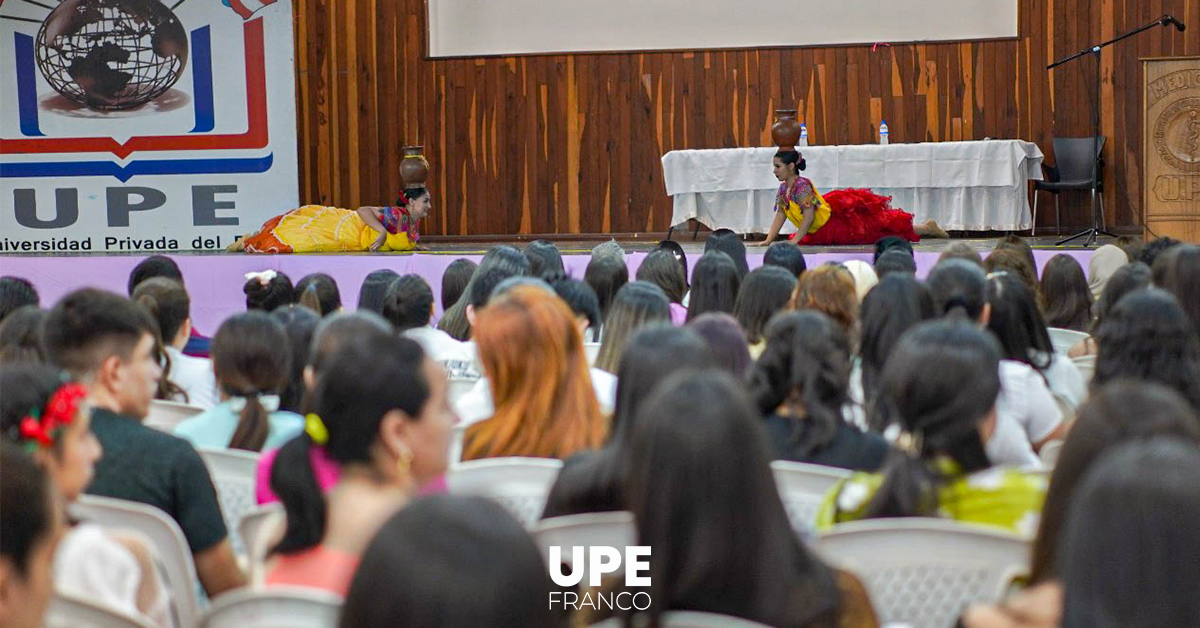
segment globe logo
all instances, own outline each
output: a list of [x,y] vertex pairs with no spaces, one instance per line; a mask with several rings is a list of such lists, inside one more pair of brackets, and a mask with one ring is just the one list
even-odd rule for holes
[[140,106],[161,96],[180,78],[188,57],[187,35],[177,16],[158,0],[64,0],[45,19],[36,38],[37,65],[44,78],[58,93],[71,100],[96,110],[124,110]]

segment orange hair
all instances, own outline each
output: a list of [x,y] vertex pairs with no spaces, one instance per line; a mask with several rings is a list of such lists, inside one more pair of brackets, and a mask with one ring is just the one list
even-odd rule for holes
[[845,332],[850,339],[854,339],[858,310],[858,304],[854,279],[847,269],[834,265],[824,265],[802,273],[792,301],[792,309],[798,310],[809,309],[824,313],[836,322]]
[[600,411],[592,385],[581,337],[570,309],[555,295],[537,286],[517,286],[481,311],[473,332],[485,372],[489,379],[495,407],[493,417],[468,427],[465,436],[464,459],[511,456],[565,458],[579,451],[596,448],[603,444],[608,430],[607,421]]

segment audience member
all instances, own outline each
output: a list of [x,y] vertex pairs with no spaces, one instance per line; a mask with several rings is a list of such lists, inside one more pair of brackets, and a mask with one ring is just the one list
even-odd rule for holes
[[281,395],[287,383],[289,372],[289,342],[285,330],[271,315],[256,311],[248,311],[231,317],[221,324],[213,338],[212,351],[213,369],[220,392],[221,402],[210,410],[185,420],[175,427],[174,433],[201,448],[229,448],[256,452],[279,447],[300,433],[303,428],[303,419],[297,413],[280,410]]
[[893,273],[898,273],[911,275],[915,276],[917,269],[914,257],[912,255],[901,250],[887,250],[876,260],[873,268],[878,279],[881,280],[887,275]]
[[1126,255],[1124,251],[1113,245],[1105,245],[1096,249],[1089,261],[1088,278],[1088,284],[1094,303],[1099,302],[1107,282],[1118,269],[1132,262]]
[[663,240],[658,243],[657,248],[669,251],[681,265],[684,272],[685,278],[690,278],[689,269],[686,254],[681,245],[677,242],[670,240]]
[[906,254],[911,260],[914,256],[912,245],[908,240],[897,236],[887,236],[880,239],[875,243],[872,264],[877,264],[882,256],[889,251],[894,249]]
[[309,308],[293,304],[279,308],[271,313],[272,318],[283,327],[287,340],[287,361],[289,366],[287,381],[280,394],[279,410],[303,414],[302,405],[306,389],[303,375],[315,331],[322,318]]
[[851,273],[841,266],[830,264],[805,272],[801,277],[792,301],[792,308],[797,310],[810,309],[818,311],[830,317],[841,327],[847,338],[856,339],[858,335],[858,304],[854,279]]
[[[415,495],[418,488],[445,473],[451,427],[456,419],[448,402],[446,377],[441,367],[427,357],[415,341],[378,333],[341,346],[330,358],[316,385],[314,413],[307,416],[304,432],[280,449],[271,473],[271,485],[286,509],[286,529],[267,564],[266,585],[304,586],[324,589],[345,596],[363,549],[385,521]],[[316,446],[341,467],[337,484],[327,494],[317,480],[310,453]]]
[[996,526],[1027,536],[1034,534],[1044,496],[1045,480],[1013,469],[995,468],[984,446],[997,428],[997,400],[1001,390],[999,347],[991,336],[967,321],[931,321],[918,325],[903,335],[884,369],[880,391],[881,400],[873,409],[886,415],[873,421],[879,425],[899,424],[903,432],[880,474],[857,473],[840,483],[829,493],[818,517],[821,527],[855,519],[918,516],[943,516],[961,521]]
[[45,473],[15,445],[0,443],[0,466],[5,470],[0,476],[0,623],[9,628],[40,628],[54,591],[52,569],[55,554],[63,534],[65,515]]
[[619,257],[623,260],[626,253],[624,249],[618,244],[614,238],[593,247],[591,254],[592,258],[603,257]]
[[542,277],[548,282],[559,297],[570,307],[576,318],[577,324],[585,342],[598,342],[601,323],[598,298],[589,285],[584,282],[570,278],[565,273],[557,274],[551,273]]
[[[852,401],[862,408],[869,408],[876,398],[879,390],[879,382],[884,365],[902,335],[909,329],[921,322],[934,318],[934,308],[932,299],[927,288],[912,276],[906,274],[886,275],[865,297],[861,306],[861,323],[862,329],[859,356],[851,372],[848,393]],[[885,426],[871,425],[873,429],[882,431]],[[877,415],[868,412],[868,417]]]
[[21,307],[30,306],[40,306],[40,297],[35,287],[26,279],[10,276],[2,276],[0,280],[0,324],[12,313]]
[[593,256],[585,269],[584,280],[593,290],[597,295],[602,325],[607,321],[609,308],[618,292],[628,281],[628,267],[623,255],[609,255]]
[[711,251],[704,254],[696,264],[693,273],[686,320],[690,321],[707,312],[719,312],[732,313],[741,282],[737,267],[731,258],[721,251]]
[[550,492],[543,518],[582,513],[626,510],[627,504],[623,493],[626,480],[623,474],[628,468],[629,448],[639,407],[647,398],[656,385],[671,374],[682,369],[716,367],[716,360],[706,344],[693,332],[660,322],[646,325],[634,333],[620,359],[616,400],[607,444],[601,450],[581,452],[566,460]]
[[[1093,335],[1108,317],[1117,303],[1126,295],[1152,285],[1152,270],[1140,261],[1123,265],[1116,270],[1105,284],[1104,291],[1094,306],[1094,318],[1090,330]],[[1068,356],[1072,358],[1082,357],[1097,354],[1097,347],[1094,337],[1088,337],[1078,342],[1069,349]]]
[[31,363],[45,363],[47,358],[42,340],[42,327],[48,312],[32,304],[15,309],[0,324],[0,364]]
[[1129,377],[1163,384],[1177,391],[1196,409],[1200,410],[1200,342],[1191,321],[1173,296],[1163,290],[1152,288],[1130,293],[1119,301],[1098,329],[1095,336],[1098,347],[1092,386],[1098,387],[1113,379]]
[[1200,246],[1189,244],[1183,244],[1172,248],[1157,257],[1152,271],[1155,285],[1173,294],[1189,316],[1198,335],[1200,335]]
[[[383,315],[395,328],[397,332],[420,343],[427,356],[441,365],[450,377],[471,378],[480,377],[475,362],[475,352],[471,347],[453,338],[445,332],[430,325],[434,306],[434,298],[431,288],[420,275],[410,274],[399,278],[389,287],[384,300]],[[482,281],[475,286],[482,285]]]
[[714,231],[709,235],[705,242],[704,252],[714,251],[721,251],[730,257],[737,269],[739,279],[743,279],[749,271],[745,245],[738,234],[729,229],[723,228]]
[[843,421],[843,409],[849,401],[847,391],[850,368],[849,342],[841,328],[827,316],[817,311],[783,312],[773,318],[767,328],[766,350],[753,367],[749,380],[749,392],[760,412],[776,458],[857,470],[875,471],[881,466],[889,446],[879,434],[862,432]]
[[1020,250],[1013,248],[998,248],[987,257],[984,263],[985,270],[990,274],[1002,272],[1008,272],[1024,283],[1040,308],[1043,302],[1036,267],[1032,266]]
[[683,300],[688,290],[687,280],[684,274],[683,268],[669,251],[661,249],[650,252],[642,262],[637,271],[636,277],[638,281],[649,282],[659,287],[668,298],[670,310],[670,317],[673,324],[682,325],[686,320],[687,308],[682,305]]
[[1083,270],[1076,259],[1066,254],[1058,254],[1051,258],[1043,270],[1040,287],[1044,302],[1046,323],[1050,327],[1084,332],[1089,329],[1092,318],[1093,297]]
[[791,242],[775,242],[769,246],[763,256],[762,265],[767,266],[777,266],[785,269],[798,279],[806,269],[806,262],[800,247]]
[[[400,275],[393,270],[389,269],[379,269],[369,273],[364,279],[361,285],[357,302],[357,309],[382,314],[384,296],[388,288]],[[445,291],[442,296],[445,298]]]
[[752,359],[758,359],[766,347],[764,332],[769,319],[788,305],[797,284],[795,276],[783,268],[764,265],[749,273],[740,287],[735,304],[733,314],[744,330]]
[[1026,239],[1011,233],[1000,239],[992,251],[1011,250],[1021,255],[1027,263],[1029,268],[1033,269],[1033,273],[1035,280],[1038,275],[1037,264],[1032,248]]
[[294,303],[294,289],[290,278],[285,274],[269,269],[265,271],[246,273],[246,281],[243,287],[243,291],[246,296],[246,309],[270,312],[280,307]]
[[[139,262],[130,273],[127,284],[127,293],[131,298],[137,286],[146,280],[158,277],[174,280],[181,284],[186,285],[181,271],[175,261],[169,257],[156,254],[148,257]],[[209,358],[210,338],[199,333],[193,325],[190,329],[190,335],[182,351],[185,355],[198,358]]]
[[593,390],[580,334],[570,310],[556,295],[534,286],[518,286],[488,303],[479,318],[476,333],[480,358],[490,386],[495,409],[491,418],[470,425],[465,433],[463,458],[468,460],[488,457],[521,456],[564,458],[577,452],[599,446],[606,436],[607,426]]
[[1159,255],[1181,243],[1180,241],[1169,237],[1159,237],[1145,244],[1138,253],[1137,260],[1152,268]]
[[478,266],[475,262],[465,258],[458,258],[447,267],[442,276],[441,302],[443,311],[449,310],[462,297],[471,278]]
[[[1082,402],[1087,393],[1085,380],[1077,367],[1065,356],[1055,352],[1048,330],[1032,294],[1021,280],[1009,273],[989,275],[986,296],[990,311],[987,327],[999,341],[1002,354],[1002,369],[1010,368],[1009,361],[1020,363],[1032,368],[1043,380],[1056,399],[1072,410]],[[1031,434],[1031,440],[1037,449],[1046,438]],[[1034,384],[1020,387],[1028,390],[1035,389],[1040,393],[1041,387]],[[1027,378],[1031,375],[1026,369],[1017,369]],[[1054,433],[1049,438],[1058,438],[1062,434]],[[1013,385],[1006,377],[1005,385]]]
[[301,278],[294,287],[292,302],[299,304],[313,310],[323,317],[331,313],[342,309],[342,303],[339,289],[335,280],[326,273],[312,273]]
[[686,610],[725,614],[768,625],[795,628],[822,625],[862,628],[879,626],[862,584],[855,577],[827,566],[795,535],[781,502],[769,463],[770,451],[752,405],[740,383],[719,370],[677,372],[661,383],[639,410],[630,446],[627,492],[630,511],[634,514],[638,544],[651,548],[649,595],[653,601],[646,613],[650,625],[658,625],[665,611]]
[[721,312],[708,312],[699,316],[687,323],[686,328],[694,332],[703,339],[717,359],[718,367],[724,369],[740,381],[744,378],[753,362],[751,358],[744,330],[732,315]]
[[965,242],[953,242],[942,251],[938,258],[937,263],[939,265],[944,262],[953,259],[958,259],[965,260],[978,266],[982,269],[984,265],[982,257],[978,251],[969,244]]
[[95,477],[86,490],[92,494],[140,502],[159,508],[178,522],[192,552],[200,583],[210,597],[245,584],[245,578],[236,563],[209,473],[203,461],[187,441],[142,425],[141,421],[149,412],[154,389],[163,372],[153,356],[156,325],[150,316],[125,298],[95,289],[81,289],[67,295],[52,308],[45,323],[44,339],[49,359],[87,387],[93,408],[91,427],[106,454],[95,467]]
[[524,248],[523,253],[530,263],[530,270],[529,275],[533,277],[541,277],[547,273],[560,273],[565,271],[560,251],[554,243],[544,239],[539,239],[531,242]]
[[878,278],[872,266],[862,260],[847,260],[841,264],[851,275],[855,284],[855,293],[857,302],[860,303],[865,296],[878,282]]
[[472,325],[468,317],[467,308],[470,303],[473,283],[493,268],[500,269],[508,276],[521,275],[528,275],[530,268],[528,259],[515,247],[508,245],[499,245],[489,249],[465,286],[460,297],[450,307],[445,309],[442,317],[439,321],[437,327],[458,341],[465,341],[471,337]]
[[628,339],[638,328],[651,322],[672,320],[669,303],[665,294],[655,284],[643,281],[634,281],[623,286],[615,296],[606,319],[600,348],[594,366],[610,373],[615,373]]
[[132,300],[146,311],[156,322],[166,357],[164,377],[181,389],[183,394],[176,399],[207,410],[217,402],[217,392],[212,363],[209,359],[187,356],[183,352],[191,333],[190,298],[182,283],[163,277],[154,277],[141,282],[134,290]]
[[1114,241],[1114,245],[1124,251],[1127,257],[1127,262],[1131,263],[1139,260],[1141,252],[1145,245],[1145,241],[1141,235],[1137,236],[1124,235],[1119,237]]
[[553,586],[542,557],[528,532],[503,507],[491,500],[479,497],[429,496],[413,502],[388,520],[363,552],[363,558],[350,585],[339,625],[343,628],[479,628],[560,628],[560,614],[545,603]]

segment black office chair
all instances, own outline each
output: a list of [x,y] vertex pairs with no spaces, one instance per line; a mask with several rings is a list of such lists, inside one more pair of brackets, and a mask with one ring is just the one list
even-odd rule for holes
[[[1038,201],[1038,191],[1044,191],[1054,194],[1056,218],[1056,234],[1061,234],[1061,216],[1059,196],[1062,191],[1091,191],[1094,187],[1098,198],[1100,221],[1100,228],[1104,229],[1103,218],[1104,214],[1103,201],[1103,166],[1101,156],[1106,137],[1100,136],[1098,144],[1094,137],[1074,138],[1054,138],[1053,143],[1056,162],[1053,166],[1043,165],[1044,181],[1034,181],[1033,227],[1031,235],[1036,235],[1036,225]],[[1093,179],[1093,165],[1099,162],[1095,170],[1095,179]]]

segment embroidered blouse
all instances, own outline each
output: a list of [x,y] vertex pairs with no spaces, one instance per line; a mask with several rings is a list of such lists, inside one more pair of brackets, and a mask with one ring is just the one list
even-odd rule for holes
[[[419,240],[420,235],[418,230],[419,222],[411,219],[405,204],[398,202],[397,206],[384,207],[381,218],[381,222],[389,234],[395,235],[402,231],[406,233],[410,241],[414,243]],[[398,201],[404,201],[405,198],[402,193]]]
[[817,208],[820,204],[820,199],[811,181],[804,177],[797,177],[790,185],[786,182],[781,184],[777,193],[775,211],[787,210],[790,202],[794,202],[799,208],[803,212],[809,209]]

